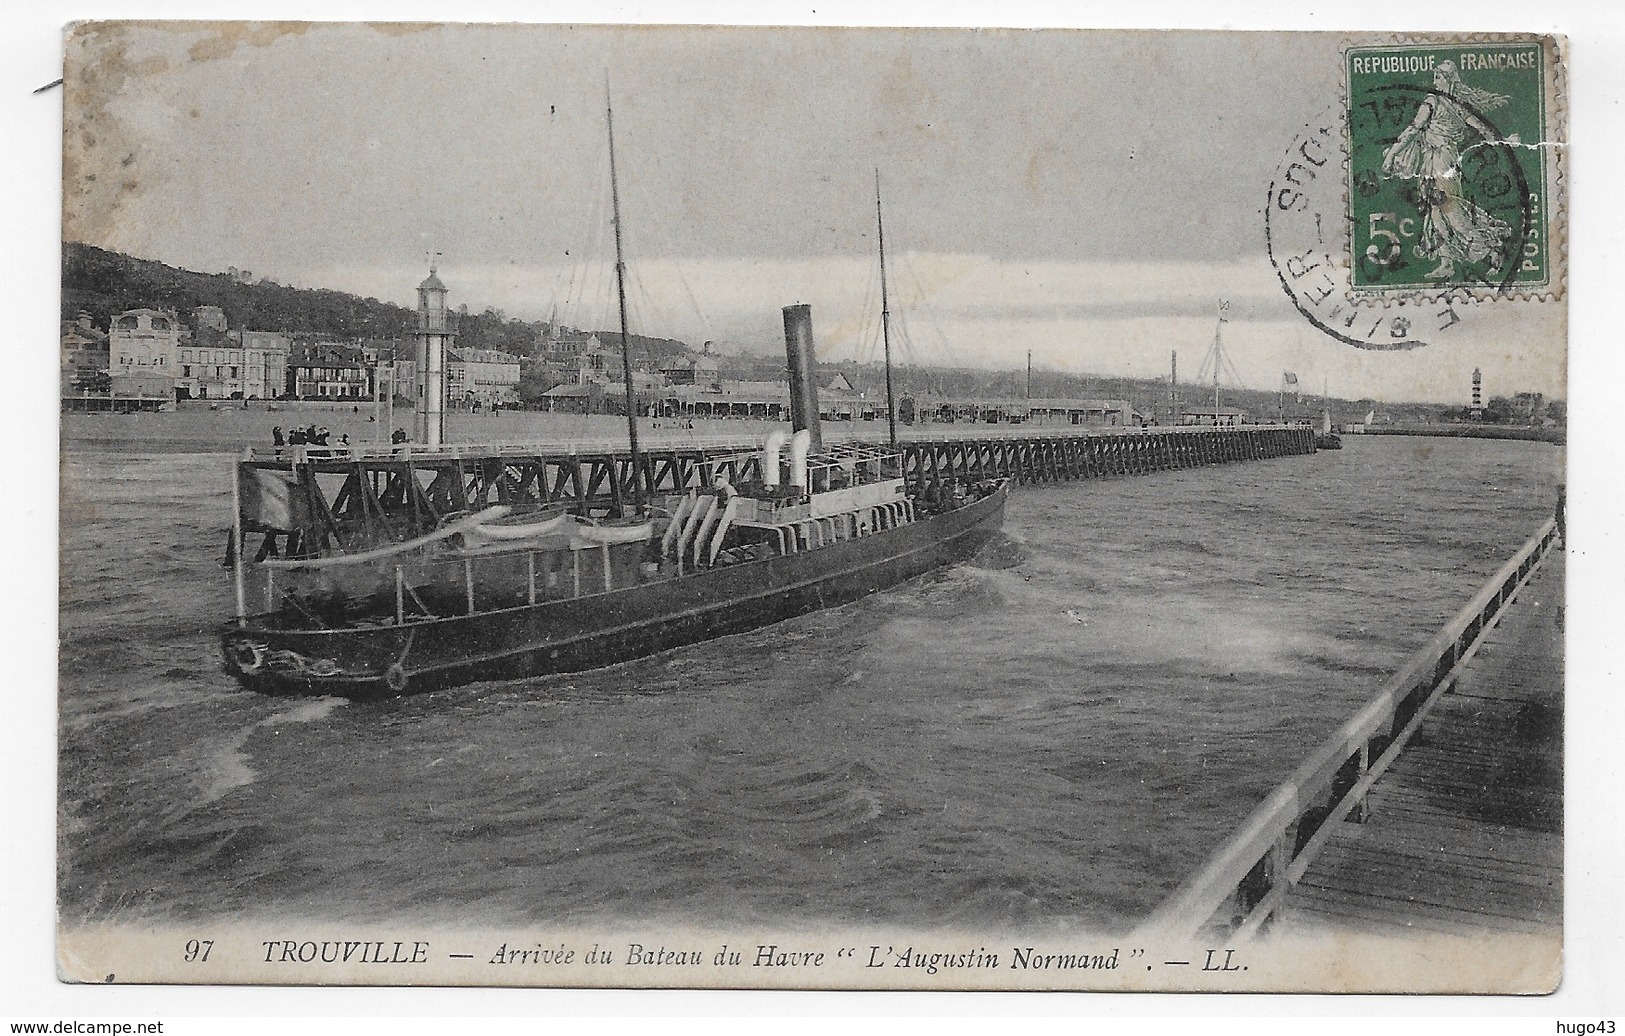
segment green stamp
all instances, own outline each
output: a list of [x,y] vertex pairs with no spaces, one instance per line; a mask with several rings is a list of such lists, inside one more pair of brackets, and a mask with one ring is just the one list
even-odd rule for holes
[[1352,47],[1347,53],[1351,273],[1354,290],[1364,293],[1468,288],[1489,294],[1507,294],[1551,284],[1546,173],[1548,55],[1540,42]]

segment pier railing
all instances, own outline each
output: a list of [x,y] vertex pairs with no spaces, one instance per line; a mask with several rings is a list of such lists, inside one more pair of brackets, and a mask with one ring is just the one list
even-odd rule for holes
[[1231,945],[1257,934],[1269,921],[1342,820],[1365,821],[1367,794],[1377,779],[1397,757],[1437,698],[1450,688],[1504,608],[1554,546],[1555,522],[1549,518],[1512,558],[1493,575],[1472,599],[1385,683],[1376,695],[1263,801],[1197,873],[1178,888],[1141,925],[1140,932],[1150,938],[1189,939],[1206,930],[1225,932]]
[[[252,446],[250,459],[301,462],[312,460],[428,459],[511,455],[628,453],[625,436],[564,436],[545,441],[497,439],[468,444],[450,443],[432,447],[419,443],[362,443],[320,445]],[[1110,427],[1030,424],[993,425],[964,423],[934,423],[898,430],[899,442],[912,443],[953,440],[1086,439],[1148,438],[1160,435],[1210,437],[1245,432],[1277,432],[1298,426],[1275,425]],[[762,436],[686,432],[682,429],[660,429],[642,432],[649,450],[753,451],[761,448]],[[839,423],[825,423],[822,430],[825,438],[834,441],[853,439],[868,441],[875,439],[875,429],[866,425],[844,427]]]

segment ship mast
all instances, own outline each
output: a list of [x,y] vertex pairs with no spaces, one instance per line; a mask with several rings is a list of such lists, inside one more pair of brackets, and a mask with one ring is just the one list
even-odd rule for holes
[[612,107],[606,76],[606,112],[608,133],[613,225],[616,254],[616,275],[620,323],[620,340],[632,473],[632,485],[634,501],[637,513],[642,514],[645,508],[643,477],[644,466],[639,448],[635,399],[629,353],[627,307],[625,287],[625,268],[616,170]]
[[1233,380],[1239,385],[1241,380],[1225,355],[1222,342],[1222,325],[1228,321],[1229,302],[1221,299],[1218,305],[1217,320],[1212,344],[1198,372],[1196,380],[1199,382],[1205,378],[1211,365],[1213,384],[1213,421],[1215,425],[1220,424],[1220,381],[1221,371],[1228,366]]
[[885,379],[889,435],[889,445],[895,450],[898,444],[893,386],[890,339],[889,334],[889,302],[886,273],[883,221],[881,205],[880,175],[877,167],[875,174],[877,221],[882,302],[882,330],[885,365]]

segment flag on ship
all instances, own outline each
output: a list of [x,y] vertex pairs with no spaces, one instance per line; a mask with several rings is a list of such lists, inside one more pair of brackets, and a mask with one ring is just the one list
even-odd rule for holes
[[302,524],[299,519],[304,504],[297,483],[275,471],[253,468],[248,468],[242,472],[240,486],[240,513],[245,528],[291,532]]
[[1295,373],[1288,371],[1283,371],[1282,377],[1284,385],[1298,385],[1298,378]]

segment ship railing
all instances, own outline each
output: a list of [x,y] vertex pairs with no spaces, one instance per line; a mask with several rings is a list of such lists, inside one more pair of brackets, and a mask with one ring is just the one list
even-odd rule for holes
[[453,612],[470,615],[499,608],[571,599],[611,591],[628,583],[629,574],[617,572],[616,551],[641,552],[643,545],[600,542],[589,546],[545,547],[484,553],[471,551],[394,567],[395,617],[398,625],[417,618],[440,617]]
[[270,615],[286,606],[296,613],[309,611],[310,595],[341,597],[371,602],[391,609],[395,623],[578,597],[609,591],[635,582],[646,541],[609,542],[511,546],[428,551],[475,522],[488,520],[507,508],[492,508],[441,529],[435,535],[379,549],[315,559],[272,559],[253,566],[263,578],[264,611]]
[[1199,934],[1217,931],[1231,947],[1252,938],[1266,927],[1342,820],[1365,822],[1368,792],[1414,734],[1436,700],[1452,686],[1502,612],[1552,548],[1556,537],[1554,519],[1548,519],[1447,624],[1417,650],[1368,702],[1265,799],[1195,875],[1178,887],[1140,926],[1144,939],[1188,942]]
[[421,536],[364,550],[304,558],[265,558],[251,563],[247,568],[264,577],[265,612],[274,612],[281,602],[290,600],[290,591],[311,584],[367,587],[375,583],[384,570],[393,567],[398,585],[401,559],[443,549],[447,541],[479,525],[510,513],[511,507],[497,505],[454,521]]

